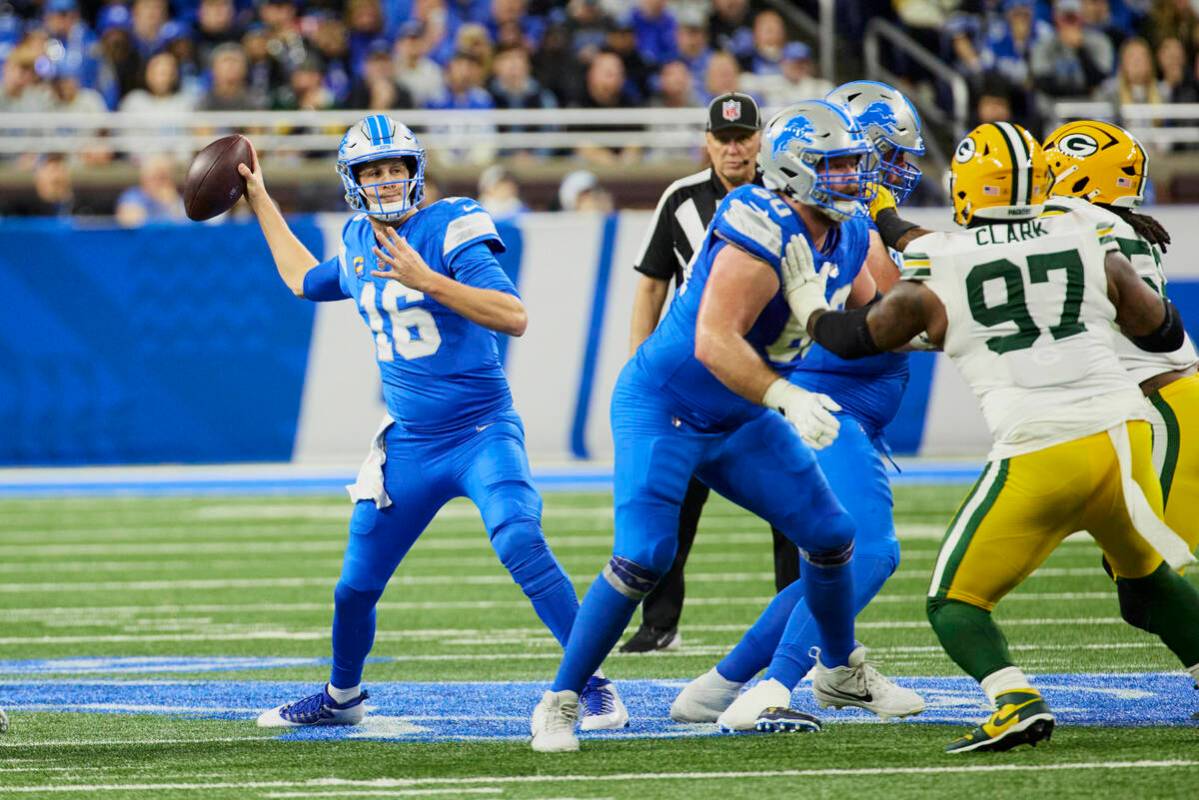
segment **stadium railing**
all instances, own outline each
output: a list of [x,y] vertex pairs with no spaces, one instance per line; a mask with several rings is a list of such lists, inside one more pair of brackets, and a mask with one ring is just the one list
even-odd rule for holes
[[1145,144],[1153,148],[1170,148],[1177,145],[1199,145],[1199,103],[1157,104],[1121,104],[1105,101],[1060,101],[1050,105],[1050,119],[1045,130],[1052,130],[1066,121],[1077,119],[1097,119],[1110,120],[1127,128]]
[[[200,150],[217,134],[236,131],[250,133],[259,151],[335,151],[345,130],[368,112],[357,110],[329,111],[255,111],[197,112],[173,114],[109,113],[0,113],[0,156],[78,151],[98,147],[122,154],[140,154],[157,150]],[[461,149],[484,145],[503,150],[570,150],[587,144],[599,147],[640,147],[662,151],[675,150],[681,155],[702,145],[706,113],[704,108],[549,109],[465,111],[404,110],[391,112],[419,134],[427,134],[426,144],[433,152]]]
[[882,19],[874,18],[867,23],[864,44],[865,57],[868,77],[895,85],[905,85],[904,79],[887,69],[882,60],[882,47],[884,43],[911,59],[948,87],[952,107],[947,111],[932,103],[921,103],[918,95],[912,96],[912,100],[919,105],[922,115],[934,124],[951,127],[955,138],[966,133],[970,109],[969,87],[965,79],[942,60],[898,27]]

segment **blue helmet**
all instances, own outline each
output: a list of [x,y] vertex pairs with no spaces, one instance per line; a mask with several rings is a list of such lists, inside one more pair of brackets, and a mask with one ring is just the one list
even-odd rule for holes
[[[870,187],[878,178],[873,147],[856,122],[843,108],[823,100],[809,100],[790,105],[778,112],[765,126],[758,161],[766,187],[785,193],[803,204],[818,207],[835,222],[842,222],[861,212],[861,203],[871,200]],[[829,173],[829,160],[845,156],[857,156],[859,160],[856,171]],[[840,191],[833,186],[850,182],[857,184],[854,192]]]
[[[350,208],[384,220],[398,219],[421,202],[424,196],[424,181],[426,157],[423,147],[409,128],[386,115],[375,114],[350,127],[342,139],[338,149],[337,170],[345,188],[345,199]],[[386,182],[363,187],[357,178],[355,168],[367,162],[395,158],[404,159],[408,165],[409,177],[404,180]],[[384,202],[379,191],[383,186],[404,185],[403,197],[400,201]]]
[[826,99],[842,106],[854,117],[879,154],[881,182],[893,192],[898,203],[903,203],[921,180],[921,170],[907,161],[907,155],[922,156],[925,152],[919,114],[909,100],[899,91],[884,83],[861,80],[842,84],[827,95]]

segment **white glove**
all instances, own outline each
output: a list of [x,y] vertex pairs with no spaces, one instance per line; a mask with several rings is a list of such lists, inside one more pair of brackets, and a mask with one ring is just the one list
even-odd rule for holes
[[825,294],[827,274],[816,270],[810,246],[802,236],[794,234],[786,245],[781,265],[783,289],[787,303],[801,328],[806,331],[809,318],[814,311],[828,308]]
[[841,407],[827,395],[806,391],[779,377],[765,392],[762,404],[778,411],[793,425],[806,444],[816,450],[822,449],[832,443],[838,435],[840,423],[832,412],[840,411]]

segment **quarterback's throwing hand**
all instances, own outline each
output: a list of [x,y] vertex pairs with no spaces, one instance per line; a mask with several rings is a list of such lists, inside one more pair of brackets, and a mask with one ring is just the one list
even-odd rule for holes
[[808,243],[802,236],[794,234],[785,246],[781,264],[784,294],[792,313],[801,326],[806,329],[808,319],[814,311],[829,308],[825,297],[826,275],[816,270],[811,249]]
[[842,410],[840,406],[827,395],[806,391],[779,377],[767,390],[762,401],[763,405],[778,411],[794,426],[805,443],[814,449],[819,450],[833,443],[838,435],[840,423],[833,413]]
[[372,249],[380,265],[387,265],[388,270],[372,270],[371,274],[376,277],[391,279],[417,291],[427,291],[430,281],[436,275],[411,245],[390,226],[378,226],[375,230],[376,239],[380,246]]

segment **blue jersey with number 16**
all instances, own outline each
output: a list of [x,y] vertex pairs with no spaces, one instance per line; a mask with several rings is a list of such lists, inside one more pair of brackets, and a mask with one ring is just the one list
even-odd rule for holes
[[[381,269],[372,250],[377,242],[368,216],[357,214],[343,227],[340,254],[314,269],[330,276],[336,268],[337,282],[331,293],[353,299],[372,336],[389,415],[413,433],[439,433],[475,424],[511,408],[511,396],[498,354],[496,333],[473,322],[427,296],[396,281],[371,276],[372,270]],[[395,229],[434,271],[470,286],[518,294],[493,255],[505,249],[489,215],[475,201],[464,198],[446,198],[416,212]]]

